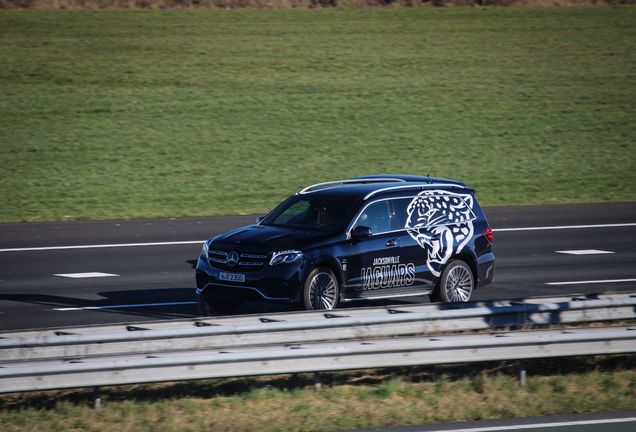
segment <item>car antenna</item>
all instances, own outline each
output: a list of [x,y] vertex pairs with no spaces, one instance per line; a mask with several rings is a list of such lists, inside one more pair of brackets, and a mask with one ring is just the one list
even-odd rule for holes
[[428,178],[428,182],[431,183],[432,181],[430,177],[430,173],[431,174],[433,169],[435,165],[435,163],[434,161],[428,172],[426,177]]

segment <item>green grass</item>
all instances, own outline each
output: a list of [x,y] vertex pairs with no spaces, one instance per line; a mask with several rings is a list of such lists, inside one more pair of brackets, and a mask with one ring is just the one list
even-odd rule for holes
[[426,174],[434,164],[433,175],[458,179],[478,189],[479,200],[486,205],[636,200],[636,6],[550,8],[411,8],[294,10],[164,10],[156,11],[0,10],[0,221],[27,221],[263,213],[307,184],[373,173]]
[[516,362],[339,372],[321,375],[325,382],[320,391],[314,388],[312,374],[284,375],[270,377],[210,380],[171,384],[102,388],[103,405],[100,411],[92,409],[91,390],[76,390],[0,396],[0,429],[7,431],[27,430],[32,431],[156,431],[322,431],[486,419],[524,417],[568,413],[585,413],[633,409],[636,405],[636,375],[633,355],[621,356],[539,360],[528,362],[528,378],[526,387],[520,387],[516,380]]

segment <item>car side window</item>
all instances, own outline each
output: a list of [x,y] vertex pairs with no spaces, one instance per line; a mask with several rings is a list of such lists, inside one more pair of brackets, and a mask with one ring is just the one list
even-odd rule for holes
[[404,229],[408,218],[408,207],[412,199],[413,198],[401,198],[392,200],[393,206],[395,213],[395,229]]
[[358,226],[365,226],[371,228],[372,233],[376,234],[389,231],[391,227],[390,223],[391,223],[389,207],[389,204],[387,200],[373,203],[366,207],[360,215],[354,226],[354,228]]

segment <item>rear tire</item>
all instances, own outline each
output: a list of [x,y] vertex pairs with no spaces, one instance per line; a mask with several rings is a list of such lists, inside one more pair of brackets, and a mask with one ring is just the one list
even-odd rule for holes
[[303,307],[307,310],[331,310],[336,307],[339,299],[339,289],[338,282],[332,271],[325,267],[319,267],[312,270],[309,274],[305,282],[303,289]]
[[442,302],[446,303],[461,302],[466,302],[470,300],[475,287],[474,276],[469,266],[464,261],[458,260],[453,260],[447,264],[433,293],[430,297],[432,302]]

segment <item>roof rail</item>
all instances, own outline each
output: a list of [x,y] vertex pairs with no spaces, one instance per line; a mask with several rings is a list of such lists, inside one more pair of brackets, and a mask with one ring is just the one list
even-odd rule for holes
[[442,183],[423,183],[419,184],[414,184],[399,186],[393,186],[380,189],[371,192],[366,195],[363,199],[365,201],[374,196],[381,193],[390,192],[398,190],[419,189],[421,190],[428,189],[435,187],[449,187],[453,188],[466,189],[472,189],[468,187],[456,184]]
[[315,184],[307,187],[300,191],[299,194],[307,193],[316,189],[329,186],[333,186],[347,184],[361,184],[378,183],[397,182],[402,183],[406,182],[405,180],[393,178],[365,178],[361,179],[353,179],[334,181],[327,182]]

